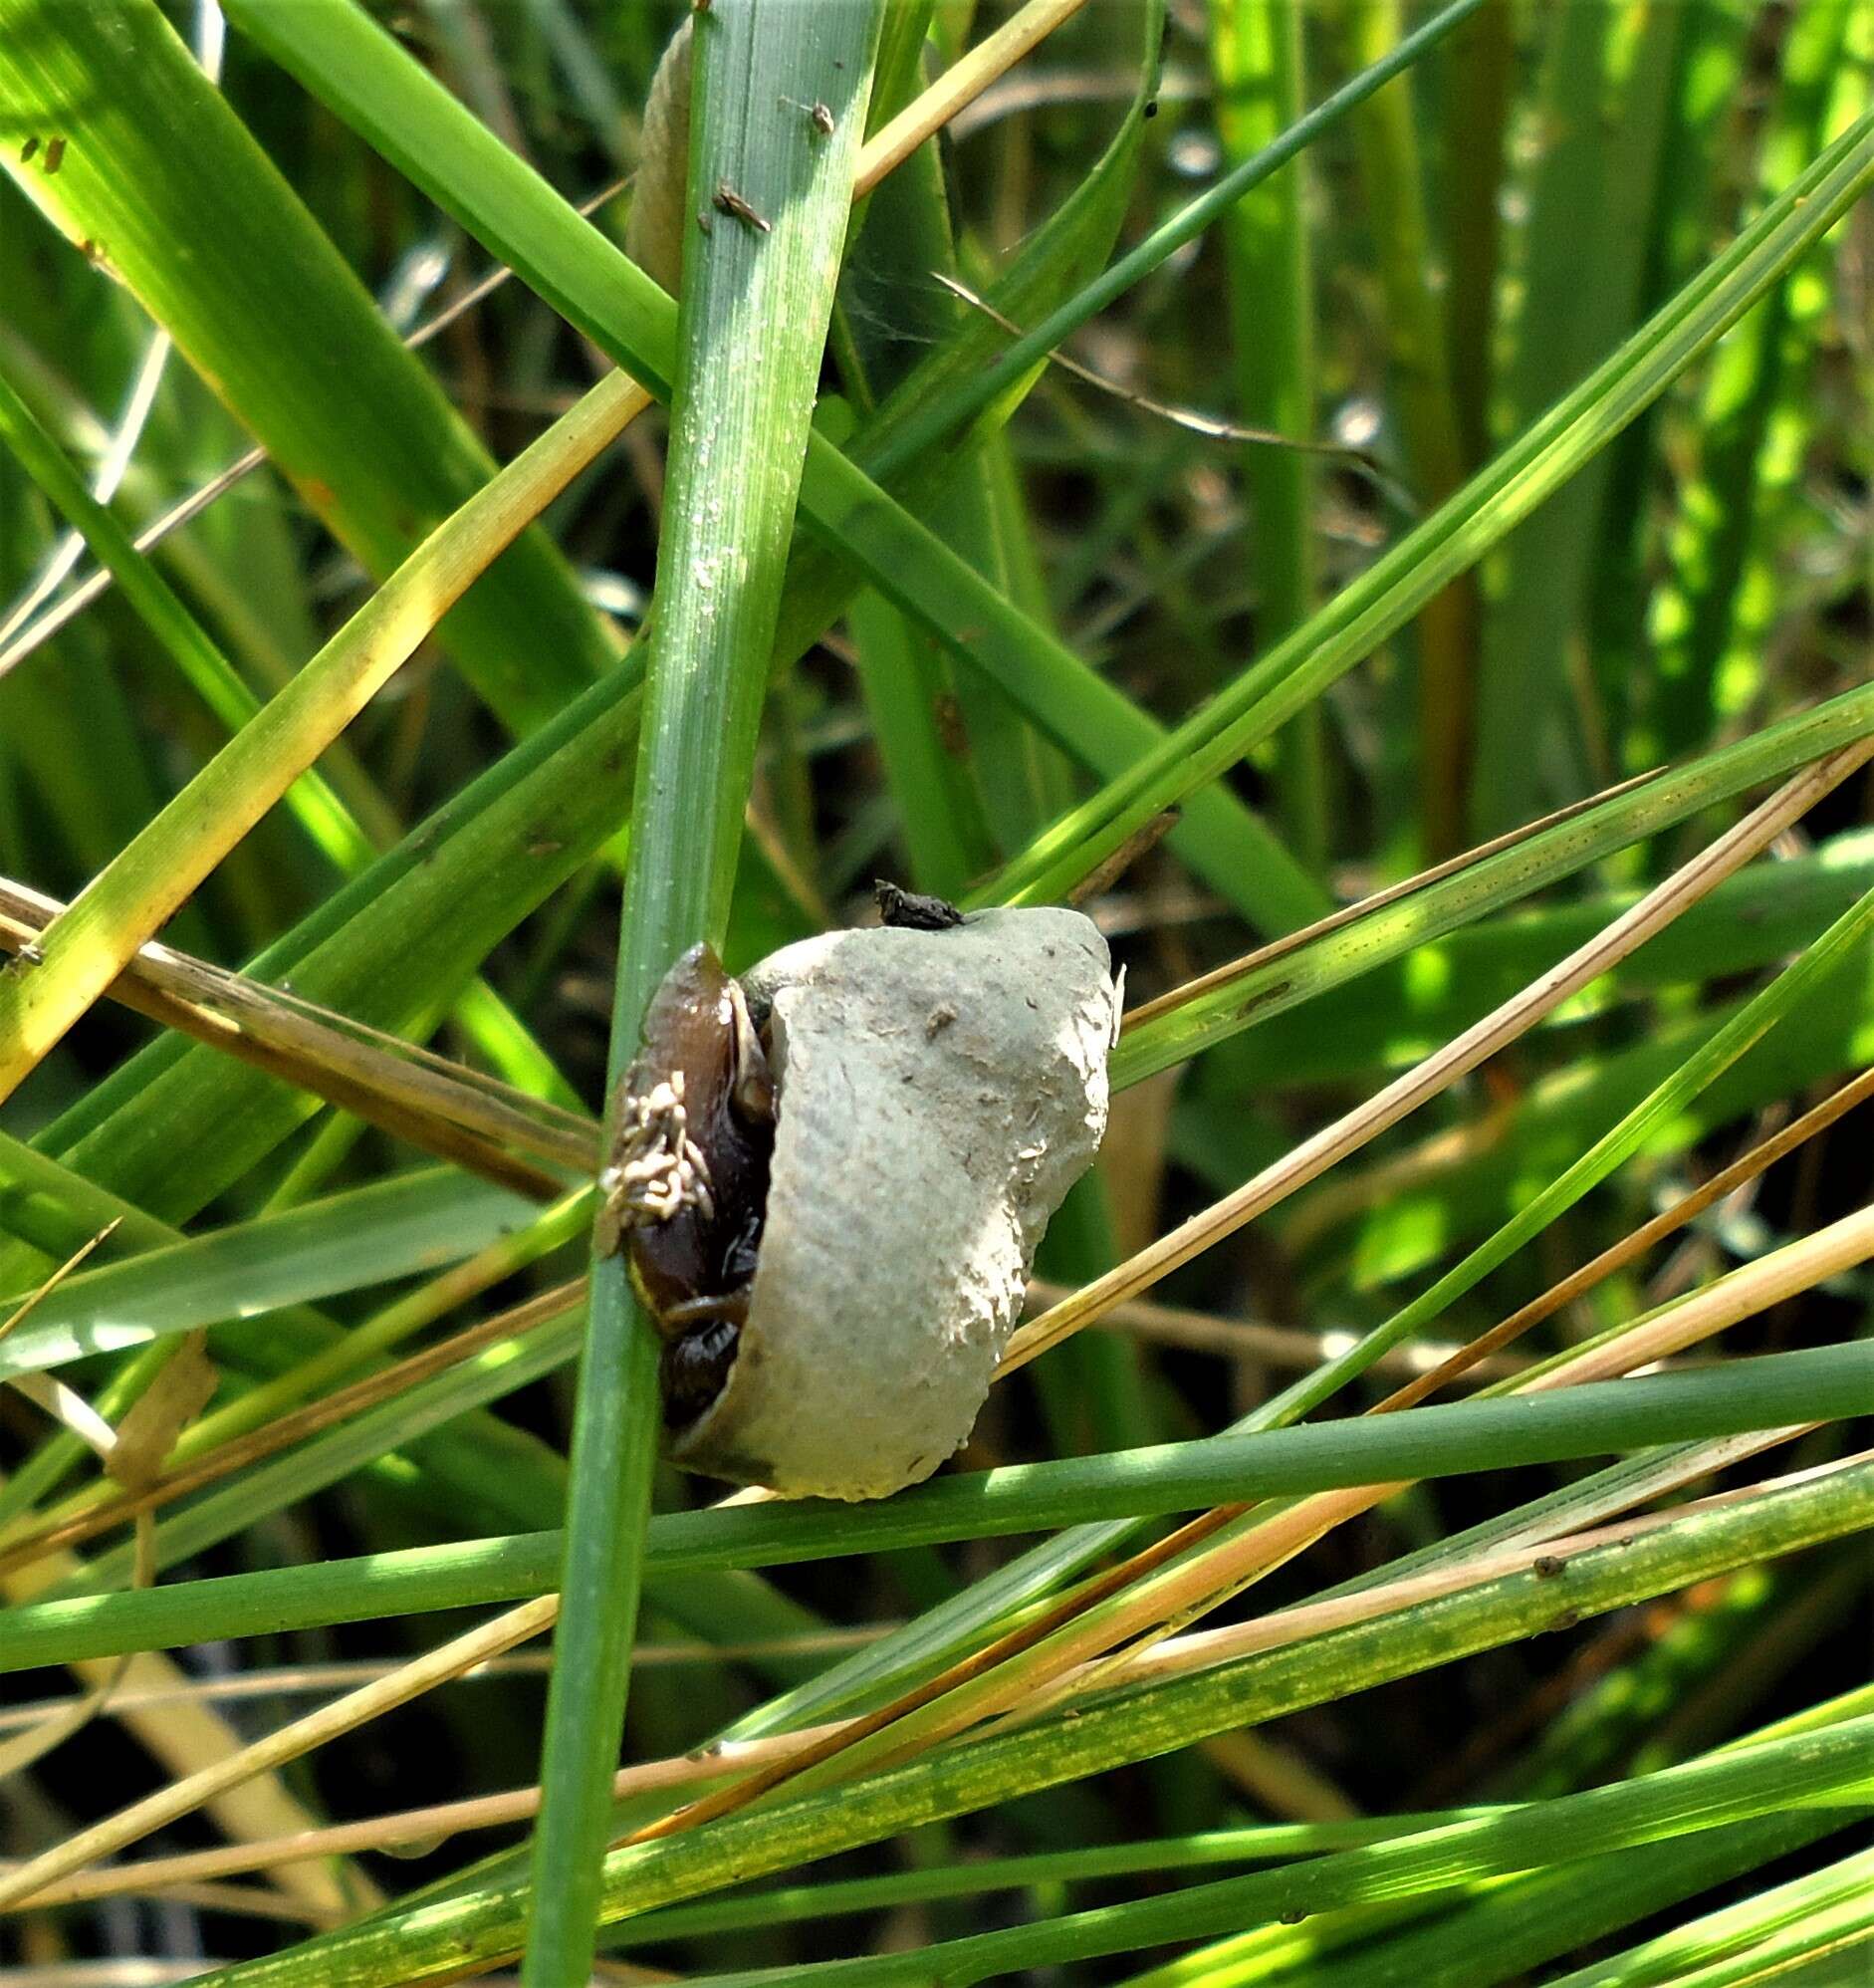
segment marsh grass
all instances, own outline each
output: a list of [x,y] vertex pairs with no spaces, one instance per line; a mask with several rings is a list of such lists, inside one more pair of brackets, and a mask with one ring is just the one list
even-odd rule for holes
[[[1874,1911],[1853,1831],[1874,1786],[1868,1635],[1867,1066],[1873,1035],[1868,350],[1874,16],[1855,1],[1042,1],[995,11],[910,0],[716,0],[700,17],[686,283],[675,301],[620,250],[647,84],[675,8],[425,4],[385,22],[345,0],[210,6],[0,0],[0,1663],[18,1674],[0,1901],[19,1963],[147,1961],[245,1987],[455,1979],[520,1960],[526,1978],[908,1981],[1714,1981],[1865,1963]],[[656,976],[703,936],[737,966],[861,909],[874,873],[980,904],[1079,898],[1128,970],[1108,1146],[1048,1237],[1031,1312],[968,1448],[932,1483],[864,1508],[732,1500],[655,1462],[654,1341],[590,1231],[597,1128]],[[145,528],[257,443],[266,462],[171,532]]]

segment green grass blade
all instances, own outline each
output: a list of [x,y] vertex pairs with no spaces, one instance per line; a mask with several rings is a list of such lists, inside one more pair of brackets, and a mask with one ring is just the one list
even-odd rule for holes
[[[232,17],[369,138],[375,147],[456,212],[543,296],[662,398],[668,395],[673,355],[670,304],[649,280],[394,51],[360,13],[334,0],[278,10],[236,0]],[[1137,753],[1155,733],[1150,720],[1028,618],[824,439],[811,437],[800,503],[806,522],[972,666],[985,670],[1051,734],[1101,774]],[[1214,885],[1227,891],[1259,926],[1284,930],[1320,911],[1323,896],[1279,842],[1232,797],[1221,794],[1193,804],[1198,818],[1175,831]],[[902,469],[934,444],[907,451],[894,428],[873,464],[883,476]],[[813,627],[816,634],[852,585],[848,578]]]
[[889,456],[869,464],[873,475],[886,476],[889,464],[910,459],[948,435],[961,431],[1078,329],[1222,217],[1239,198],[1288,163],[1341,118],[1416,63],[1473,13],[1482,0],[1456,0],[1399,43],[1381,62],[1350,79],[1262,151],[1239,164],[1158,227],[1087,286],[1013,342],[989,368],[979,370],[899,425],[889,440]]
[[[287,975],[306,996],[375,1027],[425,1032],[498,941],[586,862],[612,832],[627,799],[639,660],[635,656],[503,760],[247,965],[250,975],[273,980]],[[207,1050],[170,1039],[154,1044],[98,1084],[42,1136],[69,1166],[165,1219],[184,1220],[243,1173],[316,1110],[316,1102]],[[0,1282],[16,1281],[10,1260]]]
[[[1782,405],[1801,426],[1814,365],[1819,273],[1798,267],[1761,299],[1719,351],[1701,396],[1697,425],[1700,447],[1697,472],[1680,485],[1680,513],[1666,550],[1672,571],[1652,604],[1654,702],[1644,721],[1643,746],[1672,753],[1710,724],[1719,669],[1732,654],[1747,565],[1801,453],[1800,431],[1771,437],[1770,422]],[[1832,112],[1844,94],[1859,111],[1867,106],[1869,51],[1862,51],[1858,78],[1848,41],[1863,11],[1846,0],[1816,0],[1793,19],[1781,62],[1775,121],[1764,142],[1759,178],[1765,199],[1780,193],[1829,132]],[[1738,655],[1742,680],[1722,687],[1723,702],[1734,707],[1761,680],[1761,663],[1749,653]]]
[[[26,160],[15,136],[0,155],[17,182],[73,243],[90,243],[262,443],[312,507],[371,572],[385,576],[485,482],[492,466],[417,360],[404,350],[350,270],[149,0],[103,9],[65,6],[58,0],[7,0],[0,12],[0,110],[9,132],[66,136],[58,172],[47,172],[47,145]],[[462,603],[441,633],[481,693],[515,725],[536,725],[606,665],[614,650],[546,539],[530,532]]]
[[1874,893],[1870,891],[1837,920],[1801,956],[1758,993],[1504,1226],[1416,1298],[1338,1358],[1325,1362],[1261,1410],[1272,1422],[1307,1412],[1364,1369],[1383,1352],[1413,1336],[1619,1166],[1725,1071],[1744,1056],[1855,952],[1864,948],[1874,925]]
[[1511,0],[1490,0],[1453,35],[1445,68],[1450,91],[1442,103],[1455,133],[1445,159],[1439,200],[1450,216],[1447,232],[1450,275],[1446,298],[1452,383],[1467,473],[1482,465],[1490,453],[1492,383],[1498,311],[1506,140],[1518,77],[1517,21]]
[[[844,458],[830,452],[820,463],[820,512],[812,521],[861,560],[873,585],[939,637],[965,668],[983,671],[1025,710],[1033,722],[1092,769],[1113,778],[1159,748],[1164,730],[1060,643],[1050,636],[927,527],[890,499]],[[1167,843],[1259,929],[1285,930],[1324,913],[1329,900],[1266,825],[1221,788],[1194,794]]]
[[[1638,315],[1657,180],[1668,146],[1669,90],[1686,7],[1681,0],[1657,0],[1642,9],[1570,7],[1551,15],[1543,81],[1535,112],[1545,137],[1527,189],[1526,254],[1503,394],[1511,432],[1528,426],[1561,385],[1581,377],[1625,335]],[[1488,615],[1471,827],[1484,837],[1581,789],[1590,760],[1569,675],[1570,655],[1600,580],[1592,560],[1615,455],[1598,456],[1508,542]],[[1584,260],[1597,270],[1592,284],[1579,280]]]
[[[845,0],[805,13],[782,0],[722,1],[700,21],[690,158],[700,213],[688,226],[667,495],[658,555],[658,640],[647,678],[607,1080],[615,1091],[638,1047],[641,1020],[658,980],[678,954],[701,937],[722,946],[798,494],[883,10],[876,0]],[[533,1847],[533,1899],[523,1980],[542,1988],[584,1977],[589,1966],[610,1808],[609,1777],[621,1730],[661,1408],[656,1332],[637,1307],[616,1249],[595,1256],[574,1433],[561,1615],[541,1766],[543,1804]],[[822,134],[799,105],[830,107],[834,130]]]
[[[1305,158],[1244,194],[1224,218],[1238,413],[1243,423],[1306,442],[1316,433],[1312,276],[1304,218]],[[1211,55],[1217,86],[1217,130],[1232,165],[1253,157],[1301,117],[1303,102],[1302,10],[1280,0],[1227,0],[1211,9]],[[1241,458],[1252,511],[1251,568],[1257,583],[1257,630],[1265,647],[1301,623],[1316,605],[1315,487],[1314,459],[1304,451],[1250,444]],[[1311,706],[1281,736],[1277,778],[1285,837],[1305,868],[1320,875],[1329,850],[1321,714]]]
[[[1464,481],[1466,466],[1453,376],[1451,340],[1443,293],[1425,279],[1441,250],[1432,235],[1410,78],[1363,103],[1353,121],[1386,312],[1390,361],[1406,478],[1422,510],[1444,504]],[[1464,573],[1425,601],[1416,623],[1421,846],[1426,862],[1442,861],[1465,845],[1465,792],[1471,777],[1477,718],[1479,602],[1475,577]],[[1402,40],[1405,11],[1399,0],[1353,0],[1344,17],[1351,61],[1370,67]]]
[[[889,1500],[855,1507],[804,1500],[663,1515],[649,1521],[644,1570],[655,1577],[812,1562],[831,1556],[1019,1534],[1054,1526],[1153,1516],[1254,1499],[1532,1464],[1865,1413],[1874,1405],[1874,1346],[1851,1344],[1732,1362],[1699,1370],[1577,1385],[1525,1397],[1475,1400],[1074,1459],[935,1479]],[[0,1617],[0,1668],[17,1668],[209,1635],[252,1633],[531,1597],[555,1587],[562,1536],[548,1533],[408,1550],[354,1561],[218,1578],[134,1593],[89,1593],[22,1606]],[[88,1588],[117,1570],[102,1563],[84,1578]],[[196,1532],[174,1551],[199,1551],[208,1535]]]
[[[190,686],[229,732],[237,731],[259,712],[259,701],[208,633],[109,510],[100,505],[8,379],[0,372],[0,434],[89,544]],[[340,874],[356,873],[396,833],[395,816],[355,762],[346,762],[350,802],[315,768],[301,775],[282,797],[310,838]],[[532,1089],[565,1099],[566,1089],[552,1065],[488,988],[482,987],[465,995],[459,1014],[503,1075],[528,1081]],[[332,756],[336,765],[346,761],[342,746]]]
[[1874,687],[1846,694],[1592,807],[1322,937],[1235,976],[1121,1035],[1111,1066],[1114,1086],[1135,1084],[1252,1024],[1458,926],[1481,909],[1494,909],[1641,838],[1865,736],[1874,725]]
[[[1523,1572],[1333,1634],[1080,1708],[1075,1717],[972,1743],[945,1754],[941,1775],[925,1760],[886,1770],[860,1785],[774,1804],[682,1835],[612,1853],[605,1865],[605,1916],[632,1914],[990,1803],[1165,1751],[1510,1641],[1551,1622],[1559,1608],[1595,1615],[1746,1562],[1842,1535],[1874,1517],[1874,1466],[1862,1464],[1738,1505],[1701,1512],[1639,1537],[1579,1553],[1559,1580]],[[370,1982],[390,1952],[412,1982],[512,1950],[519,1933],[523,1888],[511,1883],[457,1894],[410,1914],[392,1913],[301,1946],[292,1955],[231,1968],[208,1980],[218,1988],[312,1988],[313,1983]]]
[[[1770,1975],[1791,1982],[1790,1966],[1814,1946],[1834,1950],[1838,1968],[1833,1978],[1845,1985],[1866,1960],[1842,1949],[1874,1935],[1874,1852],[1863,1852],[1708,1914],[1648,1942],[1554,1979],[1551,1988],[1722,1988]],[[1819,1988],[1826,1975],[1812,1981],[1809,1988]]]
[[1052,829],[997,880],[1004,902],[1047,902],[1161,811],[1216,777],[1364,655],[1558,489],[1760,294],[1874,182],[1874,119],[1864,119],[1825,152],[1728,249],[1587,379],[1317,615],[1170,735],[1163,746]]
[[[846,1963],[831,1971],[840,1984],[973,1983],[1022,1969],[1060,1964],[1189,1938],[1214,1936],[1254,1923],[1422,1895],[1543,1865],[1563,1843],[1572,1862],[1733,1824],[1790,1808],[1840,1809],[1846,1815],[1869,1804],[1866,1782],[1874,1768],[1874,1721],[1858,1719],[1829,1730],[1714,1757],[1632,1781],[1306,1862],[1290,1868],[1173,1889],[1163,1895],[971,1936],[918,1952]],[[805,1979],[797,1970],[782,1970],[769,1979]]]
[[[297,1208],[72,1277],[36,1305],[28,1322],[0,1342],[0,1375],[31,1371],[229,1320],[390,1281],[464,1257],[534,1218],[534,1204],[451,1169],[431,1168],[377,1182]],[[0,1315],[14,1302],[0,1299]]]
[[[1376,1289],[1426,1269],[1467,1239],[1491,1232],[1622,1118],[1634,1099],[1665,1079],[1736,1012],[1727,1004],[1656,1027],[1646,1039],[1605,1056],[1588,1072],[1559,1071],[1539,1081],[1510,1115],[1489,1148],[1440,1166],[1434,1179],[1388,1184],[1384,1209],[1363,1231],[1350,1272],[1358,1288]],[[1750,1056],[1730,1069],[1650,1141],[1644,1153],[1650,1170],[1663,1167],[1692,1152],[1700,1141],[1815,1085],[1836,1082],[1864,1067],[1874,1052],[1874,960],[1863,954],[1852,958],[1806,997]],[[1332,1214],[1297,1197],[1284,1235],[1305,1226],[1318,1236]],[[1357,1172],[1318,1192],[1359,1199],[1372,1185]],[[1422,1154],[1422,1147],[1405,1154],[1406,1164]]]
[[[128,599],[194,690],[229,731],[236,730],[259,710],[258,700],[170,587],[132,545],[128,534],[91,494],[51,435],[46,432],[4,372],[0,372],[0,437],[116,577]],[[324,778],[311,770],[294,783],[284,798],[311,838],[338,870],[355,869],[372,853],[370,842]]]
[[[223,1485],[181,1505],[157,1524],[153,1549],[157,1569],[168,1569],[233,1537],[266,1518],[340,1482],[378,1459],[415,1449],[423,1439],[565,1366],[579,1351],[581,1327],[576,1299],[568,1298],[564,1312],[525,1334],[473,1356]],[[90,1594],[127,1584],[136,1560],[134,1547],[111,1547],[60,1584],[59,1594]],[[506,1523],[526,1523],[538,1516],[540,1500],[526,1487],[504,1482],[485,1487],[482,1504],[502,1512]],[[486,1451],[465,1442],[466,1461],[486,1472]],[[463,1510],[457,1503],[449,1512],[460,1524]]]
[[486,563],[612,440],[638,400],[626,382],[608,377],[439,527],[339,634],[189,782],[42,934],[33,970],[0,979],[0,1099],[10,1093],[119,971],[405,659]]
[[[1318,990],[1299,1007],[1265,1016],[1234,1041],[1228,1055],[1231,1081],[1257,1091],[1337,1081],[1367,1070],[1402,1068],[1477,1020],[1630,906],[1639,892],[1627,890],[1496,917],[1486,915],[1337,986]],[[1614,969],[1596,991],[1595,1007],[1630,1001],[1669,988],[1693,986],[1765,967],[1800,947],[1874,882],[1874,832],[1850,831],[1793,860],[1754,866],[1728,880]]]

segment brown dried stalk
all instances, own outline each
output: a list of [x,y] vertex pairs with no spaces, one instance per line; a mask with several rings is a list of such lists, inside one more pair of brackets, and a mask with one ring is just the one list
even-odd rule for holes
[[[596,1171],[598,1131],[593,1121],[276,987],[266,985],[152,941],[142,946],[108,992],[111,999],[330,1102],[422,1149],[537,1199],[551,1199],[564,1191],[567,1181],[514,1156],[513,1146],[586,1178]],[[0,878],[0,947],[23,954],[66,905],[17,882]]]

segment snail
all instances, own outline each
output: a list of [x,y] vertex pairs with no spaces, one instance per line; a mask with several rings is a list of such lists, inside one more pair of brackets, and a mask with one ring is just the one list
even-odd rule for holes
[[1094,1156],[1104,1129],[1116,999],[1105,942],[1081,913],[1057,909],[988,911],[961,917],[940,900],[881,893],[886,925],[835,931],[784,948],[735,981],[707,946],[692,948],[669,970],[646,1011],[641,1050],[621,1083],[599,1245],[623,1250],[636,1295],[660,1337],[666,1452],[684,1468],[793,1495],[874,1499],[928,1476],[967,1439],[1022,1304],[1029,1268],[1050,1216]]
[[632,1286],[663,1341],[660,1374],[668,1418],[680,1421],[700,1410],[720,1389],[747,1307],[759,1247],[775,1129],[775,1093],[765,1053],[740,988],[706,943],[687,950],[665,976],[646,1010],[643,1050],[625,1078],[606,1188],[601,1247],[609,1252],[625,1237]]

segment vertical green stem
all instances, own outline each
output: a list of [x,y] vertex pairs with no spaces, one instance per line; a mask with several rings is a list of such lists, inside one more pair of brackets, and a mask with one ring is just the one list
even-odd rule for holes
[[[723,940],[818,375],[844,235],[883,0],[718,0],[697,22],[686,253],[669,469],[624,897],[609,1066],[612,1113],[651,992],[675,956],[698,939]],[[636,1305],[619,1255],[595,1254],[573,1446],[560,1622],[542,1758],[543,1805],[533,1847],[531,1912],[524,1978],[531,1988],[562,1988],[587,1978],[593,1947],[612,1771],[622,1730],[659,1425],[658,1339]]]
[[[1421,505],[1428,511],[1444,501],[1463,482],[1464,470],[1443,302],[1429,278],[1435,260],[1409,80],[1376,93],[1354,116],[1364,183],[1385,298],[1401,432],[1410,477]],[[1466,574],[1428,601],[1418,617],[1421,822],[1425,859],[1435,863],[1464,843],[1464,804],[1474,749],[1479,603],[1475,578]],[[1347,13],[1349,67],[1367,68],[1400,43],[1403,28],[1401,0],[1354,0]]]
[[[1311,280],[1303,211],[1303,158],[1246,193],[1224,220],[1238,402],[1243,421],[1307,442],[1314,433]],[[1287,0],[1219,0],[1212,13],[1212,55],[1218,90],[1217,127],[1232,163],[1253,156],[1300,118],[1303,104],[1301,10]],[[1305,620],[1316,603],[1316,565],[1311,527],[1313,465],[1307,453],[1254,444],[1245,451],[1245,478],[1251,498],[1258,647],[1268,647]],[[1289,846],[1309,870],[1319,876],[1328,852],[1321,712],[1310,704],[1282,733],[1278,775],[1283,823]]]
[[1450,213],[1448,327],[1453,395],[1466,472],[1476,471],[1491,452],[1489,422],[1501,227],[1503,160],[1516,72],[1515,34],[1510,0],[1489,0],[1455,32],[1449,45],[1451,81],[1444,199]]

